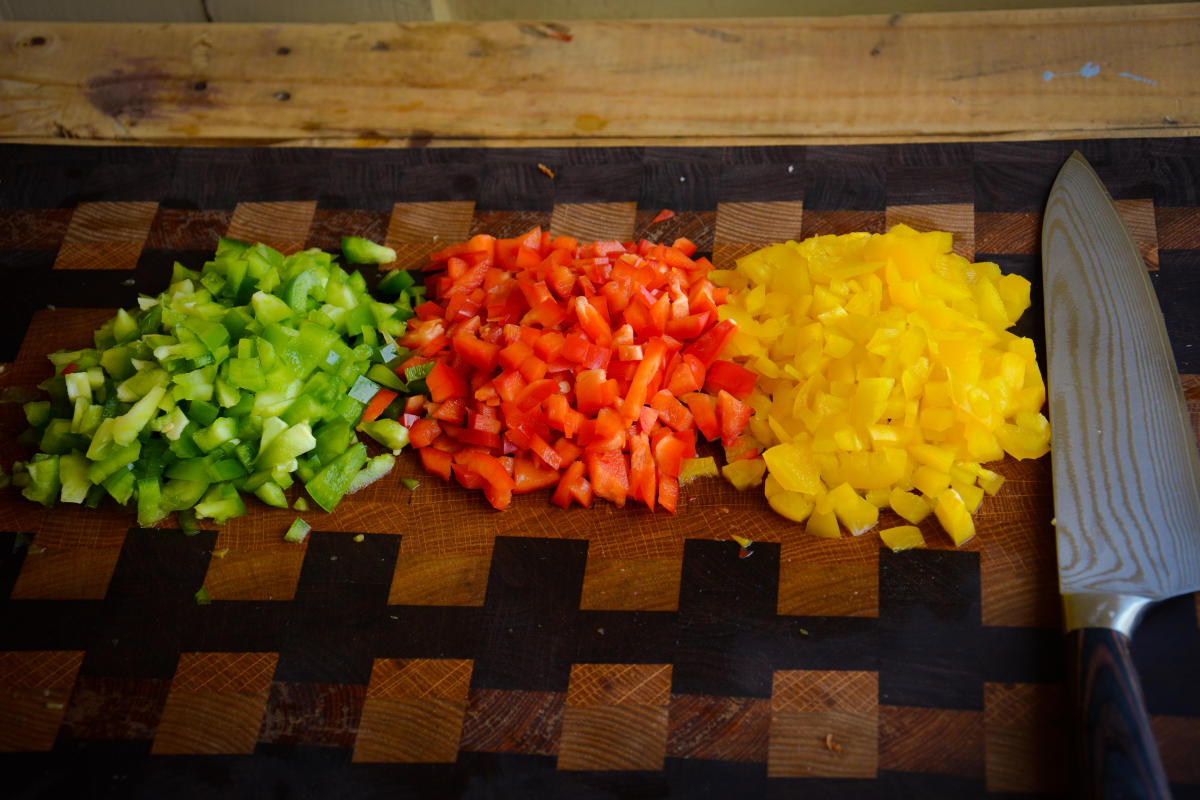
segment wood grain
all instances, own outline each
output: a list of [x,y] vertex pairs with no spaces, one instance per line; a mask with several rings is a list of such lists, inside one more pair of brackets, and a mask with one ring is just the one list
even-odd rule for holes
[[1139,797],[1167,799],[1171,796],[1138,677],[1129,649],[1129,639],[1119,632],[1103,628],[1084,628],[1068,632],[1068,657],[1071,699],[1074,708],[1075,772],[1081,796],[1087,798]]
[[[833,141],[1063,137],[1084,134],[1193,134],[1200,126],[1200,86],[1192,79],[1200,56],[1197,4],[770,20],[718,20],[694,27],[680,21],[571,23],[568,37],[546,37],[530,27],[508,22],[327,25],[98,25],[15,22],[0,27],[0,136],[10,140],[387,144],[613,142]],[[1102,57],[1100,73],[1085,79],[1079,69]]]

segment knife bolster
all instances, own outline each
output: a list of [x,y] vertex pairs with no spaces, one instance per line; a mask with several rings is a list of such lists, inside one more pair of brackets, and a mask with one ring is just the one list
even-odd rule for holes
[[1084,628],[1105,628],[1114,630],[1130,638],[1145,612],[1154,601],[1138,596],[1107,593],[1079,593],[1063,595],[1063,605],[1065,629],[1068,632]]

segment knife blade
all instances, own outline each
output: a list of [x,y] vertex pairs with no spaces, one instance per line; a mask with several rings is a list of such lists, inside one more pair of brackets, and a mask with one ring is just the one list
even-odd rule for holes
[[1200,458],[1160,307],[1141,256],[1102,181],[1078,151],[1062,166],[1047,201],[1042,231],[1042,252],[1055,527],[1074,710],[1076,782],[1084,797],[1170,797],[1170,793],[1129,649],[1130,638],[1149,604],[1200,589]]

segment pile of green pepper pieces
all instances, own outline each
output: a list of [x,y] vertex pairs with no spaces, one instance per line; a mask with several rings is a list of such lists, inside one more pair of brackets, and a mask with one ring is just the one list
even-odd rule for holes
[[[241,495],[248,492],[270,506],[288,508],[287,491],[298,479],[313,502],[330,512],[345,495],[389,473],[404,442],[391,435],[382,442],[389,450],[372,458],[354,431],[364,409],[383,383],[404,395],[425,391],[418,375],[399,377],[391,367],[407,355],[395,345],[423,292],[406,270],[389,271],[376,290],[392,302],[374,300],[360,271],[346,272],[329,253],[314,248],[286,256],[266,245],[221,239],[213,259],[196,272],[176,263],[169,288],[157,297],[140,297],[138,310],[121,310],[94,333],[94,347],[50,354],[56,375],[39,385],[49,397],[24,404],[29,427],[22,440],[39,450],[30,460],[14,465],[13,479],[27,498],[49,506],[58,501],[96,506],[107,496],[124,505],[135,502],[139,526],[154,525],[176,511],[185,531],[206,517],[218,524],[247,510]],[[348,263],[389,263],[395,252],[359,237],[343,237],[343,254]],[[308,507],[300,496],[293,507]]]

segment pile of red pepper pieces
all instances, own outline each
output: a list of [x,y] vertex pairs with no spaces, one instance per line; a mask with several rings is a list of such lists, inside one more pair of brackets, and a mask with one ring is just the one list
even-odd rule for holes
[[414,353],[398,370],[435,361],[426,378],[430,400],[421,408],[410,402],[402,419],[427,471],[483,493],[494,508],[507,508],[513,495],[553,488],[552,502],[566,509],[572,502],[589,507],[595,495],[622,507],[628,499],[675,512],[682,460],[696,455],[696,434],[734,446],[752,414],[744,400],[754,387],[754,373],[720,356],[737,327],[717,317],[728,292],[707,278],[712,265],[687,238],[670,244],[609,241],[586,243],[534,229],[520,237],[499,239],[483,233],[432,254],[426,280],[428,301],[417,307],[400,344]]

